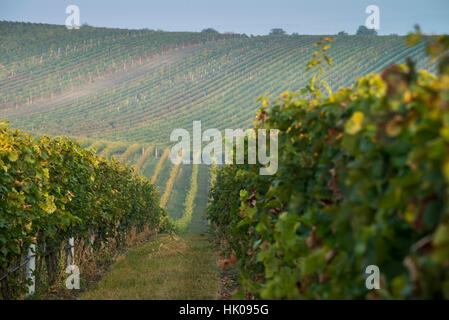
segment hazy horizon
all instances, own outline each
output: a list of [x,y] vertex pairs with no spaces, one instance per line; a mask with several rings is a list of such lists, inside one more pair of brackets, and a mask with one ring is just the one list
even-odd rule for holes
[[428,2],[413,0],[398,0],[393,2],[384,0],[371,1],[361,0],[345,0],[338,3],[331,0],[322,0],[313,2],[305,1],[279,0],[281,1],[254,0],[242,1],[230,0],[224,3],[196,0],[187,2],[178,0],[154,1],[133,0],[113,3],[103,0],[92,2],[86,0],[68,1],[47,0],[35,1],[17,0],[13,1],[3,1],[0,5],[0,20],[63,25],[67,16],[64,9],[69,5],[74,4],[80,8],[80,21],[95,27],[134,29],[147,29],[170,31],[200,31],[205,28],[213,28],[220,32],[229,32],[259,35],[267,34],[273,28],[282,28],[288,33],[311,34],[333,34],[343,31],[354,34],[359,25],[363,25],[367,16],[364,9],[369,5],[377,5],[380,10],[380,35],[396,34],[403,35],[413,30],[414,24],[419,24],[425,33],[449,33],[449,22],[445,16],[449,10],[449,2],[445,0],[433,0],[431,6]]

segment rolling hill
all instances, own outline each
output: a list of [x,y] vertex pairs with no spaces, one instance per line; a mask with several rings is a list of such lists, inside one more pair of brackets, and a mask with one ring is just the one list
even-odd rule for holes
[[[306,65],[315,50],[314,43],[321,37],[309,35],[249,36],[237,34],[220,34],[113,29],[86,27],[76,30],[67,30],[64,26],[8,22],[0,22],[0,118],[9,120],[12,126],[39,134],[66,135],[81,141],[85,147],[96,148],[98,153],[106,157],[113,156],[135,166],[158,186],[160,194],[166,197],[166,208],[173,219],[179,219],[187,209],[186,199],[195,179],[198,183],[193,209],[192,223],[188,230],[201,231],[205,229],[204,221],[199,217],[207,202],[208,178],[207,167],[203,166],[196,170],[191,166],[175,167],[167,158],[170,132],[177,127],[191,130],[193,120],[201,120],[204,128],[250,128],[258,105],[257,98],[263,95],[273,98],[286,90],[296,91],[307,83],[312,75],[306,71]],[[424,55],[424,43],[414,47],[408,47],[403,36],[336,36],[328,53],[334,62],[325,75],[325,79],[333,89],[351,85],[356,78],[374,72],[379,72],[392,63],[402,63],[408,56],[417,61],[417,67],[435,71],[435,67]]]
[[[84,27],[79,30],[67,30],[61,26],[0,22],[2,41],[0,59],[0,108],[2,116],[20,128],[36,132],[121,141],[147,143],[164,146],[169,144],[169,133],[176,128],[191,128],[193,120],[202,120],[203,127],[223,129],[227,128],[248,127],[258,106],[254,99],[266,94],[274,98],[286,90],[298,90],[312,77],[305,70],[314,50],[314,45],[319,36],[266,36],[248,37],[244,35],[210,35],[206,33],[179,33],[144,30],[127,30]],[[335,65],[327,70],[326,79],[333,89],[350,85],[356,78],[372,72],[379,72],[391,63],[404,62],[405,57],[411,57],[418,61],[418,67],[434,71],[434,67],[425,58],[422,45],[411,48],[406,46],[404,36],[337,36],[329,52]]]

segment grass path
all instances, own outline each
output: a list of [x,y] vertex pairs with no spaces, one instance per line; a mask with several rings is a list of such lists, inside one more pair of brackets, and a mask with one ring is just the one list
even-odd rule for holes
[[133,248],[124,256],[119,259],[111,268],[108,274],[91,290],[82,295],[80,299],[209,299],[219,299],[220,283],[219,267],[216,256],[212,250],[207,236],[203,234],[184,234],[179,236],[161,235],[154,239]]
[[[194,174],[198,189],[195,193],[195,205],[186,232],[179,235],[161,235],[131,249],[113,264],[106,275],[93,287],[81,295],[81,299],[192,299],[196,300],[220,298],[222,286],[221,279],[221,271],[216,254],[213,252],[210,240],[204,233],[207,228],[207,222],[203,214],[206,208],[209,182],[209,166],[197,166],[195,175],[192,165],[181,168],[185,174],[183,181],[177,181],[173,190],[178,199],[170,198],[172,202],[176,200],[178,206],[170,203],[170,216],[176,221],[181,221],[184,211],[184,203],[191,184],[190,177]],[[164,156],[158,162],[159,171],[156,177],[163,178],[168,175],[170,166],[164,167],[168,155]],[[175,177],[180,178],[182,170],[178,176],[176,166],[171,166],[171,181],[175,182]],[[163,196],[168,200],[167,189]],[[168,180],[165,184],[172,185]],[[173,193],[170,186],[169,194]]]

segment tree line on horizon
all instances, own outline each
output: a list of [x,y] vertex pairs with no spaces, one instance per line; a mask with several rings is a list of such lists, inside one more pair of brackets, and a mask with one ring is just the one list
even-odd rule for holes
[[[355,34],[356,35],[364,35],[362,36],[371,35],[378,35],[377,31],[374,29],[370,29],[363,25],[360,25],[357,30]],[[283,35],[288,35],[286,31],[284,29],[280,28],[272,28],[269,33],[268,35],[274,35],[272,36]],[[213,28],[209,27],[210,28],[206,28],[201,31],[202,33],[215,34],[220,34],[220,32]],[[337,33],[338,36],[342,36],[349,35],[346,31],[341,31]],[[299,35],[299,33],[295,32],[290,35]],[[225,32],[228,33],[232,33],[230,32]]]

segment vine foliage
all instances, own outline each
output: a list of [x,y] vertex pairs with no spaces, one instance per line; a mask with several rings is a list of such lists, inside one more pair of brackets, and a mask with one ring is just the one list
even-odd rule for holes
[[[134,227],[138,231],[145,227],[155,231],[164,228],[171,228],[167,221],[165,212],[159,206],[159,196],[155,188],[148,180],[135,174],[132,168],[124,166],[114,159],[108,160],[99,157],[92,152],[65,138],[51,138],[46,136],[36,139],[21,131],[9,128],[6,122],[1,122],[0,127],[0,275],[4,274],[24,259],[31,244],[36,244],[40,251],[45,248],[48,253],[72,236],[84,242],[95,252],[110,244],[111,238],[119,246],[125,243],[128,234]],[[26,291],[26,281],[19,281],[20,275],[13,275],[1,281],[2,298],[15,298]],[[47,272],[54,271],[58,262],[57,253],[45,259]],[[93,232],[95,241],[91,243],[89,235]]]
[[[214,169],[214,184],[211,189],[207,215],[217,229],[217,235],[228,244],[228,254],[235,256],[240,272],[240,280],[244,293],[257,297],[272,299],[348,299],[383,298],[387,299],[418,298],[449,298],[449,209],[448,194],[449,172],[449,74],[443,62],[438,77],[423,71],[416,72],[412,60],[406,65],[392,65],[380,74],[370,74],[359,79],[350,87],[341,89],[330,95],[316,94],[317,89],[310,86],[297,93],[286,92],[273,102],[263,100],[254,128],[279,129],[279,169],[273,176],[261,176],[257,165],[228,165]],[[381,275],[381,290],[368,290],[365,285],[365,268],[370,265],[378,265]],[[444,39],[439,39],[439,45],[444,47]]]

